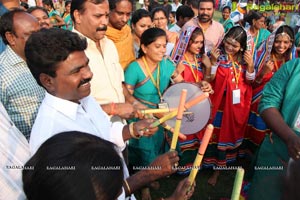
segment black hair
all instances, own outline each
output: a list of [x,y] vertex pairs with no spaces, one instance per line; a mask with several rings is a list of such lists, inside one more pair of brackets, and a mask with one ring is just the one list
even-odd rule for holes
[[191,7],[190,7],[186,5],[182,5],[181,7],[180,5],[176,11],[176,20],[179,20],[180,17],[184,18],[186,17],[190,18],[194,17],[194,13]]
[[172,14],[172,15],[175,19],[176,15],[176,11],[172,11],[168,14]]
[[[141,37],[140,41],[141,45],[147,46],[154,42],[155,42],[158,37],[165,36],[166,38],[166,32],[163,30],[159,28],[150,28],[146,30],[145,30],[141,36]],[[144,53],[141,47],[139,50],[139,58],[143,56],[144,56]]]
[[190,40],[192,42],[194,42],[195,38],[200,35],[204,36],[203,37],[203,45],[200,51],[200,55],[201,54],[205,53],[205,44],[204,46],[205,37],[202,29],[198,27],[196,27],[192,33]]
[[[83,51],[86,49],[87,45],[86,39],[81,37],[76,33],[70,32],[70,31],[57,28],[52,28],[48,29],[42,29],[38,32],[32,34],[27,41],[25,47],[25,51],[26,61],[29,68],[34,77],[39,85],[43,86],[40,81],[39,77],[41,73],[54,77],[56,76],[56,72],[57,66],[62,61],[66,60],[70,53],[77,51]],[[48,39],[51,38],[51,40]]]
[[135,25],[139,20],[145,17],[147,17],[151,18],[151,16],[150,12],[146,11],[148,10],[143,9],[139,9],[135,11],[134,11],[131,18],[131,24]]
[[66,6],[72,3],[72,0],[66,0],[65,2],[65,6]]
[[12,34],[16,34],[15,28],[14,25],[14,16],[19,13],[27,13],[27,12],[21,9],[17,8],[6,13],[1,16],[0,25],[0,34],[2,38],[4,43],[7,45],[9,44],[7,39],[6,38],[5,34],[8,32],[11,32]]
[[79,10],[77,11],[82,14],[84,13],[86,9],[85,7],[85,3],[88,2],[93,3],[97,5],[102,3],[106,1],[107,0],[73,0],[71,4],[71,9],[70,13],[72,21],[75,22],[74,13],[75,10]]
[[228,11],[231,12],[231,8],[229,6],[225,6],[222,8],[222,12],[226,9],[230,10]]
[[23,179],[23,188],[28,200],[84,200],[101,200],[116,199],[121,192],[123,181],[123,165],[120,157],[114,148],[116,147],[110,142],[93,135],[76,131],[70,131],[57,134],[53,136],[43,143],[35,154],[27,162],[24,167],[22,181]]
[[49,6],[53,9],[54,9],[54,6],[52,0],[42,0],[42,2],[44,5],[48,5]]
[[198,10],[199,6],[199,1],[201,0],[187,0],[187,5],[193,7],[193,8],[197,8]]
[[157,7],[152,10],[151,11],[151,18],[153,22],[155,13],[160,12],[160,11],[163,12],[163,13],[167,19],[168,20],[169,15],[168,17],[167,12],[164,7]]
[[260,12],[251,10],[246,16],[245,15],[244,21],[247,22],[252,26],[253,24],[253,20],[258,20],[262,18],[265,18]]
[[108,0],[109,2],[109,8],[110,10],[114,10],[116,8],[116,4],[122,1],[127,1],[131,3],[133,6],[133,0]]
[[246,50],[247,44],[247,34],[243,27],[237,26],[235,26],[228,30],[228,31],[225,35],[221,45],[221,48],[225,49],[224,48],[224,40],[228,39],[226,38],[231,38],[235,40],[240,43],[240,48],[241,46],[240,52],[243,54],[247,49]]
[[20,2],[20,6],[24,7],[26,9],[26,11],[29,7],[28,3],[24,2]]
[[198,8],[199,10],[200,4],[201,3],[211,2],[213,4],[213,8],[215,8],[215,1],[213,0],[199,0]]
[[41,10],[42,11],[49,17],[47,10],[43,7],[37,6],[33,6],[35,7],[31,7],[26,11],[31,14],[33,12],[36,10]]
[[[276,36],[279,34],[283,33],[287,33],[288,34],[290,38],[290,42],[293,44],[294,44],[295,39],[295,35],[293,30],[290,26],[286,25],[283,25],[279,27],[276,31],[275,35],[275,39],[276,41]],[[288,59],[290,59],[289,56],[292,50],[292,47],[293,45],[283,54],[285,54],[285,58]],[[273,49],[272,50],[273,52]]]

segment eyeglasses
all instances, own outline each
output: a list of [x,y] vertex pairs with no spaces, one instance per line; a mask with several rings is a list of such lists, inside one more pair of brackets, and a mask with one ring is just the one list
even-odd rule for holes
[[159,17],[161,18],[154,18],[153,21],[161,21],[166,19],[168,18],[163,17]]

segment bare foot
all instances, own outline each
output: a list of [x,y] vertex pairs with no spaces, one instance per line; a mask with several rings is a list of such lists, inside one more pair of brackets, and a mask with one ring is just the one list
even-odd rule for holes
[[215,170],[213,174],[208,180],[208,184],[213,185],[211,186],[215,186],[217,182],[218,177],[220,173],[220,171],[219,170]]
[[151,200],[151,198],[150,189],[148,188],[143,188],[141,191],[141,199],[144,200]]

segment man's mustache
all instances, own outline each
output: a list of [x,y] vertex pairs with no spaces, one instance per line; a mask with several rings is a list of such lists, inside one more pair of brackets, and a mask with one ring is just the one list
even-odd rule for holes
[[201,17],[205,17],[203,16],[209,17],[211,16],[204,14],[203,14],[201,15],[199,16]]
[[103,27],[99,27],[95,30],[98,31],[106,31],[107,30],[107,26],[105,24]]
[[91,78],[86,79],[82,80],[81,79],[79,86],[78,84],[78,88],[82,85],[91,81]]

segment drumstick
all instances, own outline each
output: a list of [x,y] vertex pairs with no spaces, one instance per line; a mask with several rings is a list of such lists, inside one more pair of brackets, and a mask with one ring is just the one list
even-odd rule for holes
[[204,92],[204,93],[195,98],[190,101],[187,102],[184,107],[185,107],[186,110],[197,104],[205,99],[209,97],[209,93],[208,92]]
[[[153,114],[162,113],[171,112],[177,110],[177,108],[163,108],[161,109],[149,109],[139,110],[140,113],[144,115],[147,114]],[[186,114],[192,114],[192,112],[184,112],[183,114],[185,115]]]
[[151,127],[156,127],[168,120],[171,119],[177,115],[177,110],[176,110],[174,111],[173,111],[159,119],[154,122],[149,126]]
[[236,174],[235,178],[234,185],[231,197],[231,200],[237,200],[239,199],[242,185],[242,183],[244,175],[244,169],[242,168],[238,168]]
[[163,108],[159,109],[148,109],[140,110],[141,114],[151,114],[160,113],[164,113],[172,111],[172,109],[166,108]]
[[[170,126],[166,124],[162,124],[163,127],[173,133],[174,133],[174,128],[173,128]],[[179,132],[179,133],[178,137],[183,140],[186,140],[187,137],[182,133]]]
[[[184,105],[185,110],[189,109],[190,108],[200,102],[207,98],[209,95],[210,94],[206,92],[189,101]],[[173,111],[161,118],[157,120],[150,125],[150,127],[154,127],[158,126],[168,120],[171,119],[177,115],[177,111],[179,110],[175,110]]]
[[212,124],[209,124],[206,129],[199,149],[196,157],[194,161],[193,166],[192,168],[189,176],[188,179],[191,185],[192,185],[195,179],[198,172],[198,170],[201,164],[205,151],[207,147],[212,134],[214,128]]
[[181,93],[178,109],[178,111],[175,124],[174,131],[172,139],[170,151],[175,151],[178,139],[179,132],[181,124],[181,122],[184,110],[185,102],[187,94],[187,90],[185,89],[183,89]]

